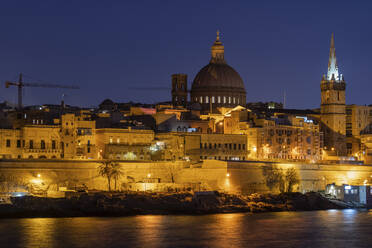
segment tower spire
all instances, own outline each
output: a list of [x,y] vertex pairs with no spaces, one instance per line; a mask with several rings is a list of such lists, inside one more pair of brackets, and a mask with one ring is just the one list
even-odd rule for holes
[[340,80],[339,75],[337,62],[335,50],[334,37],[334,33],[332,33],[330,46],[330,50],[328,66],[327,79],[330,80],[334,80],[338,81]]

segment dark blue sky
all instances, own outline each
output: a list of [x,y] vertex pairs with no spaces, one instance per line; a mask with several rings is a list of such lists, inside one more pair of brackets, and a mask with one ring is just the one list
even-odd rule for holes
[[79,91],[70,90],[26,88],[24,104],[59,103],[63,92],[67,94],[66,103],[84,106],[98,105],[105,97],[121,102],[133,101],[152,102],[170,100],[170,92],[166,90],[148,90],[140,91],[132,88],[169,87],[171,73],[188,73],[189,87],[199,69],[209,62],[210,50],[217,29],[221,30],[221,39],[225,46],[225,59],[241,74],[247,90],[247,101],[282,101],[284,90],[287,97],[287,108],[314,108],[320,105],[320,91],[319,87],[321,76],[327,70],[330,36],[335,31],[336,52],[340,69],[347,83],[347,104],[372,104],[371,83],[372,5],[371,1],[175,1],[103,1],[97,0],[75,1],[19,1],[1,1],[0,13],[0,101],[16,102],[16,88],[6,89],[3,85],[5,80],[15,80],[19,72],[29,75],[28,82],[39,80],[52,83],[79,85],[83,89]]

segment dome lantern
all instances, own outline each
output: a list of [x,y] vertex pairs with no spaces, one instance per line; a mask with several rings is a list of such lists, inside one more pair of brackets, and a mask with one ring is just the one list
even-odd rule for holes
[[224,56],[224,46],[223,46],[221,41],[220,40],[220,33],[217,29],[217,35],[216,40],[212,46],[211,49],[211,63],[225,63]]

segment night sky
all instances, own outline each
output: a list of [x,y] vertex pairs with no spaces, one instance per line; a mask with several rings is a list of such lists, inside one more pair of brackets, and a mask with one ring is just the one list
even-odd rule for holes
[[287,108],[317,108],[320,104],[320,77],[327,69],[331,32],[335,33],[336,53],[340,71],[345,77],[347,84],[347,104],[372,104],[371,64],[372,52],[372,1],[366,1],[176,1],[104,1],[98,0],[76,1],[42,1],[1,1],[0,8],[0,101],[16,102],[16,88],[4,89],[5,80],[16,80],[19,71],[27,75],[24,81],[79,85],[81,90],[26,88],[24,92],[24,103],[28,105],[48,103],[58,104],[63,93],[67,94],[66,104],[95,107],[106,97],[118,102],[136,101],[151,103],[170,100],[171,73],[188,73],[189,89],[195,74],[210,60],[210,47],[215,39],[217,29],[221,30],[221,39],[225,47],[225,59],[241,76],[245,84],[248,102],[261,101],[282,101],[285,90]]

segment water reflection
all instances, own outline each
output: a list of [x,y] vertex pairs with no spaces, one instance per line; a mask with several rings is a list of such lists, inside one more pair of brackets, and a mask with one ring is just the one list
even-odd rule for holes
[[329,211],[303,212],[290,212],[255,214],[227,214],[196,216],[141,216],[118,218],[63,218],[55,219],[51,218],[39,219],[8,219],[0,221],[0,247],[7,247],[112,247],[372,247],[372,238],[370,234],[372,227],[372,211],[344,210],[331,210]]

